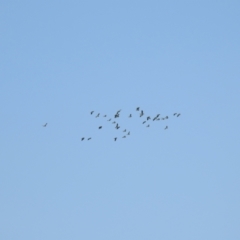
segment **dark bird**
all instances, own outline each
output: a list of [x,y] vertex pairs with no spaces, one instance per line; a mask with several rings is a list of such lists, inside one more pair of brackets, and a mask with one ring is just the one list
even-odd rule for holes
[[125,130],[122,132],[126,132],[126,128]]
[[168,119],[168,116],[166,116],[165,119]]
[[100,113],[98,113],[96,117],[96,118],[100,116]]
[[118,118],[119,116],[118,112],[117,114],[114,115],[115,118]]
[[152,118],[149,116],[148,115],[147,120],[150,120]]
[[145,121],[141,124],[145,124],[147,122]]
[[91,111],[90,115],[91,114],[92,115],[94,111]]
[[126,136],[123,136],[123,138],[126,138]]
[[176,113],[173,114],[174,116],[178,114]]
[[149,123],[146,127],[150,127]]
[[111,124],[115,124],[116,122],[115,121]]
[[117,129],[121,128],[120,127],[117,123],[115,128]]
[[104,117],[107,117],[107,115],[104,115]]
[[115,137],[114,140],[115,142],[117,139],[117,137]]
[[101,127],[103,126],[99,126],[99,129],[103,128]]
[[181,114],[180,113],[176,116],[179,117]]
[[46,123],[42,126],[45,127],[46,127],[48,123]]
[[127,135],[130,135],[130,131],[129,131]]
[[133,116],[130,114],[129,117],[130,118]]
[[157,118],[158,122],[160,119],[161,118]]
[[140,116],[141,118],[144,114],[143,110],[141,110]]
[[166,125],[165,130],[168,129],[168,125],[167,127]]
[[84,139],[84,138],[85,137],[81,138],[81,141],[85,140]]
[[157,114],[153,119],[154,122],[160,115],[161,114]]
[[91,140],[91,138],[88,138],[88,140]]
[[136,111],[139,111],[140,109],[140,107],[138,107],[137,106]]
[[110,119],[107,121],[111,121],[111,117]]

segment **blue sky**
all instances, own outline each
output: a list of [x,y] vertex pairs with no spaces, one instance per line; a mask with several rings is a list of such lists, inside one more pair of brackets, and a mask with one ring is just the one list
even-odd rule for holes
[[[96,239],[101,240],[120,239],[211,240],[240,239],[240,152],[239,143],[240,129],[239,125],[240,115],[240,64],[239,1],[73,1],[13,1],[0,1],[0,103],[1,107],[0,144],[0,238],[5,240]],[[170,116],[168,120],[152,122],[149,128],[144,127],[135,107],[143,108],[145,116],[158,114]],[[118,109],[122,109],[118,121],[121,127],[118,131],[103,115],[113,116]],[[123,140],[122,135],[124,127],[131,131],[131,135]],[[99,118],[90,115],[91,110],[101,114]],[[90,141],[81,141],[81,137],[93,137]],[[180,118],[173,117],[173,112],[181,112]],[[130,112],[134,117],[128,119]],[[47,128],[41,127],[47,122]],[[114,136],[119,139],[114,143]]]

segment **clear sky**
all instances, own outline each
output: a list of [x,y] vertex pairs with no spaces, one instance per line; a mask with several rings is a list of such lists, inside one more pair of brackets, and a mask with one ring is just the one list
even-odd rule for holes
[[[0,239],[7,240],[80,240],[160,240],[233,240],[240,239],[240,48],[240,1],[236,0],[142,1],[121,0],[111,1],[72,1],[22,1],[0,1],[0,199]],[[152,117],[158,113],[163,117],[170,116],[167,120],[149,121],[151,127],[147,128],[142,122],[148,115]],[[104,115],[112,116],[121,109],[118,120],[120,127],[117,131]],[[124,127],[132,133],[122,139]],[[136,106],[144,110],[144,116],[140,118]],[[177,118],[172,115],[176,112],[182,115]],[[81,141],[82,137],[93,139]],[[90,116],[90,110],[96,111]],[[131,112],[133,117],[127,118]],[[100,118],[95,117],[99,112]]]

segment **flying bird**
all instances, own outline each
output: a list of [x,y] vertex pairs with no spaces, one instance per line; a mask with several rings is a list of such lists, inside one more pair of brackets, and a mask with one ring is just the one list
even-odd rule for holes
[[123,136],[123,138],[126,138],[126,136]]
[[140,109],[140,107],[138,107],[137,106],[136,111],[139,111]]
[[46,127],[48,123],[46,123],[42,126],[45,127]]
[[147,122],[145,121],[141,124],[145,124]]
[[146,127],[150,127],[149,123]]
[[176,116],[179,117],[181,114],[180,113]]
[[168,125],[167,127],[166,125],[165,130],[168,129]]
[[147,120],[150,120],[152,118],[149,116],[148,115]]
[[100,116],[100,113],[98,113],[96,117],[96,118]]
[[115,142],[117,139],[117,137],[115,137],[114,140]]
[[91,111],[90,114],[92,115],[94,111]]
[[104,115],[104,117],[107,117],[107,115]]
[[91,140],[91,138],[88,138],[88,140]]
[[141,110],[140,116],[141,118],[144,114],[143,110]]
[[161,114],[157,114],[153,119],[154,122],[160,115]]
[[85,137],[81,138],[81,141],[85,140],[84,139],[84,138]]
[[130,131],[129,131],[127,135],[130,135]]
[[176,113],[173,114],[174,116],[178,114]]
[[103,126],[99,126],[99,129],[103,128],[101,127]]
[[125,130],[122,132],[126,132],[126,128]]
[[110,119],[107,121],[111,121],[111,117]]
[[132,116],[132,114],[130,114],[129,117],[130,119]]

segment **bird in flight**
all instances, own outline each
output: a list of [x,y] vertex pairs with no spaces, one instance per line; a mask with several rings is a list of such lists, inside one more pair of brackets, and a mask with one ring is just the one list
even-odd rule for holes
[[84,138],[85,137],[81,138],[81,141],[85,140],[84,139]]
[[136,111],[139,111],[140,109],[140,107],[138,107],[137,106]]
[[88,138],[88,140],[91,140],[91,138]]
[[103,128],[101,127],[103,126],[99,126],[99,129]]
[[147,122],[145,121],[141,124],[145,124]]
[[149,116],[148,115],[147,120],[150,120],[152,118]]
[[48,123],[46,123],[42,126],[45,127],[46,127]]
[[178,114],[176,113],[173,114],[174,116]]
[[130,135],[130,131],[129,131],[127,135]]
[[111,117],[110,119],[107,121],[111,121]]
[[149,123],[146,127],[150,127]]
[[104,115],[104,117],[107,117],[107,115]]
[[121,127],[117,124],[119,123],[117,123],[115,128],[118,129]]
[[117,137],[115,137],[114,140],[115,142],[117,139]]
[[166,125],[165,130],[168,129],[168,125],[167,127]]
[[153,121],[155,121],[160,115],[161,114],[157,114],[156,117],[153,118]]
[[179,117],[181,114],[180,113],[176,116]]
[[126,132],[126,128],[125,130],[122,132]]
[[90,114],[92,115],[94,111],[91,111]]
[[143,110],[141,110],[140,116],[141,118],[144,114]]
[[100,116],[100,113],[98,113],[96,117],[96,118]]
[[130,119],[132,116],[132,114],[130,114],[129,117]]

